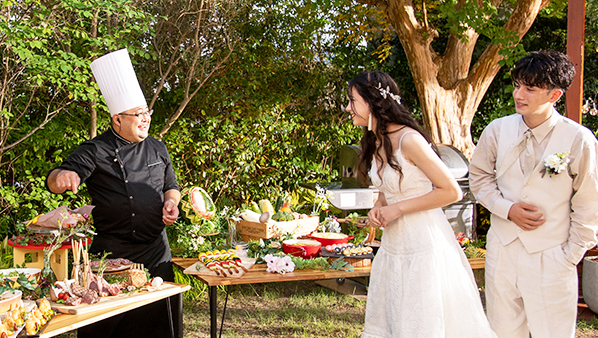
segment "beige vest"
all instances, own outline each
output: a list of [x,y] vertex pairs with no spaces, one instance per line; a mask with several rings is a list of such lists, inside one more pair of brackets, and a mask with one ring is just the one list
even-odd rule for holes
[[547,221],[535,230],[525,231],[519,228],[515,223],[492,214],[491,219],[491,226],[504,246],[519,238],[529,254],[534,253],[565,243],[569,237],[572,188],[572,179],[567,171],[552,177],[546,174],[542,177],[542,170],[544,166],[544,159],[552,154],[570,151],[574,138],[579,131],[579,126],[573,122],[559,115],[560,121],[555,125],[545,150],[541,157],[540,161],[526,180],[522,172],[519,160],[519,153],[514,148],[519,137],[518,132],[521,115],[516,114],[502,118],[497,149],[496,172],[496,178],[498,187],[505,199],[515,202],[525,202],[536,206]]

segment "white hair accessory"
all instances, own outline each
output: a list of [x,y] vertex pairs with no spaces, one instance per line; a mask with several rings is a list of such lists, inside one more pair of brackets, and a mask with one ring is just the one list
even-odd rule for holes
[[389,96],[395,101],[399,104],[401,104],[401,97],[398,95],[391,93],[388,86],[386,88],[382,88],[381,83],[379,83],[378,87],[376,87],[380,92],[384,99],[386,99],[388,95]]

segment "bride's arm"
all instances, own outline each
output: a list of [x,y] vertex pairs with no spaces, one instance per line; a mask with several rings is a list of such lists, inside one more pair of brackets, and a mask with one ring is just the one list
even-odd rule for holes
[[[432,209],[441,207],[457,201],[462,198],[462,192],[456,181],[446,166],[436,154],[421,135],[413,133],[408,133],[403,138],[401,146],[401,151],[405,158],[422,170],[435,187],[432,191],[424,195],[414,198],[402,201],[380,208],[377,215],[382,226],[386,226],[390,222],[403,214]],[[401,185],[408,185],[409,181],[403,180]]]

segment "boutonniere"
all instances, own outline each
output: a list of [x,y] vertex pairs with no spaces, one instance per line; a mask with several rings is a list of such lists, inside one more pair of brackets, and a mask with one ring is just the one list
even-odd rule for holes
[[570,160],[569,155],[569,151],[561,153],[557,153],[547,156],[544,162],[544,167],[542,170],[542,178],[547,172],[551,178],[552,177],[559,174],[565,170],[566,170]]

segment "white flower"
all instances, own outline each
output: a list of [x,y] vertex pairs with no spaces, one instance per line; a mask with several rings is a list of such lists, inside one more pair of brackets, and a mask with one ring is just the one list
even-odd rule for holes
[[401,97],[398,95],[391,93],[388,85],[386,88],[382,88],[381,83],[379,83],[378,87],[376,87],[379,91],[381,95],[385,99],[389,96],[396,102],[399,104],[401,104]]
[[570,162],[569,155],[569,151],[562,153],[557,153],[547,156],[544,161],[544,167],[542,171],[542,178],[547,172],[550,177],[557,175],[566,170]]
[[264,258],[267,264],[267,272],[278,273],[283,274],[294,271],[295,266],[290,256],[279,257],[268,254]]
[[339,223],[336,218],[336,217],[332,216],[329,216],[322,222],[320,227],[322,232],[327,232],[340,233],[341,231],[341,227]]
[[274,258],[276,258],[271,254],[266,254],[268,255],[264,256],[264,261],[268,263],[269,263],[269,264],[274,262]]
[[279,265],[278,263],[279,270],[278,272],[283,274],[294,271],[295,266],[290,256],[285,256],[280,259]]

